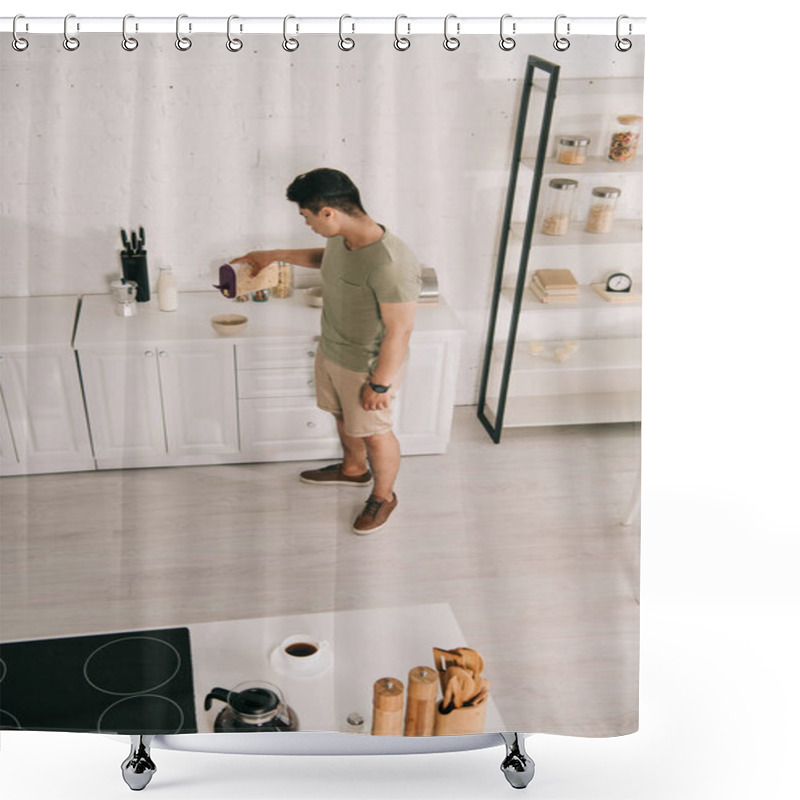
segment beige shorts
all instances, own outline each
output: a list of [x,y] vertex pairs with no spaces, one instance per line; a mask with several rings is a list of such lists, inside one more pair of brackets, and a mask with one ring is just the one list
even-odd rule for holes
[[391,401],[390,406],[385,409],[366,411],[361,404],[362,392],[368,381],[369,373],[349,370],[323,357],[318,348],[315,363],[315,378],[317,405],[321,409],[343,418],[345,431],[348,436],[363,437],[389,432],[393,426],[393,408],[395,395],[404,375],[405,365],[393,382],[389,394]]

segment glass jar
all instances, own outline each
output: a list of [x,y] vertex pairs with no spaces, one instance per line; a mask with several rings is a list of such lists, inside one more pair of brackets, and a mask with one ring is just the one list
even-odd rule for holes
[[549,181],[549,190],[544,211],[541,232],[548,235],[565,235],[568,231],[578,182],[574,180],[565,178],[556,178]]
[[569,165],[579,165],[585,163],[587,156],[588,146],[590,143],[590,138],[579,136],[564,136],[559,138],[556,159],[558,163]]
[[293,269],[291,264],[287,262],[278,262],[278,284],[271,289],[272,296],[276,298],[289,298],[293,293]]
[[590,233],[607,233],[612,230],[617,201],[621,193],[620,188],[602,186],[593,188],[586,226],[586,231]]
[[630,162],[635,157],[642,126],[642,117],[635,115],[623,115],[617,117],[615,126],[612,131],[608,154],[608,161],[619,163]]
[[178,307],[177,285],[170,266],[159,267],[159,274],[157,282],[157,293],[159,310],[164,311],[176,311]]

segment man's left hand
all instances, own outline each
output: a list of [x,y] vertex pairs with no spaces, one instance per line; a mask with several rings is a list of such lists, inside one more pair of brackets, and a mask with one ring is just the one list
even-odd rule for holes
[[391,399],[389,393],[378,393],[372,390],[368,384],[365,383],[362,394],[362,405],[363,409],[369,411],[386,409],[390,407]]

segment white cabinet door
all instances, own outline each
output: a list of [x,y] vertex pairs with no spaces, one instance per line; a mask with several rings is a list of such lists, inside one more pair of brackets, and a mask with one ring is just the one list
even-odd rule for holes
[[207,348],[150,347],[136,350],[107,349],[80,351],[80,359],[87,405],[98,467],[113,468],[209,463],[208,456],[238,453],[238,426],[233,345]]
[[160,394],[156,348],[133,350],[84,350],[79,353],[80,364],[90,425],[98,468],[117,468],[162,463],[166,454],[166,442]]
[[95,469],[83,405],[77,367],[73,353],[68,350],[56,352],[36,352],[24,354],[4,354],[0,363],[0,382],[8,426],[4,431],[3,454],[3,473],[36,473]]
[[158,348],[158,361],[168,453],[171,458],[220,453],[235,453],[239,450],[235,367],[233,346],[202,349],[177,349],[173,347]]
[[459,352],[459,339],[452,337],[412,340],[405,379],[398,393],[396,413],[396,429],[402,452],[407,455],[445,452],[450,437],[455,389],[455,381]]

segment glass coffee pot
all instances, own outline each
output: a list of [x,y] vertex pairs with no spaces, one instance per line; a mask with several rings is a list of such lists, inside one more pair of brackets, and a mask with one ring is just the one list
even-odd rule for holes
[[219,700],[226,704],[217,716],[214,725],[215,732],[244,732],[297,731],[299,725],[297,715],[285,702],[281,691],[274,685],[259,681],[250,681],[236,685],[232,690],[215,687],[206,696],[204,705],[206,710],[210,710],[213,699]]

